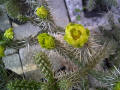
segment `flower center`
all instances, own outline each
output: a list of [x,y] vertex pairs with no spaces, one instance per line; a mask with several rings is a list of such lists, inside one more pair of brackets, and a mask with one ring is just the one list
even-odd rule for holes
[[74,29],[71,30],[71,36],[74,37],[72,38],[76,40],[80,38],[81,34],[82,33],[78,30]]

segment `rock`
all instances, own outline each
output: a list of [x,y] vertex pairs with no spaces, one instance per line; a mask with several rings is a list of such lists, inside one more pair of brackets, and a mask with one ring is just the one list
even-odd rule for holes
[[[83,9],[82,5],[82,1],[80,0],[65,0],[68,10],[69,15],[72,22],[76,21],[76,16],[79,15],[81,16],[82,19],[84,14],[82,13],[84,12],[81,12]],[[78,12],[74,11],[77,9],[79,9],[80,12]],[[75,13],[77,14],[74,14]]]
[[97,89],[91,88],[88,89],[91,90],[95,90]]
[[28,49],[28,47],[22,48],[19,50],[19,52],[22,64],[24,74],[25,74],[26,79],[30,79],[38,81],[41,81],[39,80],[43,77],[41,77],[41,73],[39,69],[38,67],[37,69],[37,66],[34,62],[33,57],[37,51],[38,52],[41,51],[41,47],[38,45],[32,45],[34,46],[30,46]]
[[87,28],[91,31],[99,32],[99,28],[97,27],[88,26]]
[[22,68],[21,65],[20,59],[18,54],[12,54],[14,55],[7,56],[2,58],[2,59],[5,64],[5,68],[9,69],[13,71],[18,74],[23,74]]
[[20,40],[27,38],[30,36],[34,36],[38,34],[37,33],[41,30],[38,26],[35,26],[30,23],[25,23],[27,24],[21,25],[17,26],[19,25],[14,25],[14,31],[15,37],[14,35],[15,39]]
[[[0,17],[0,30],[4,31],[10,27],[9,20],[6,13],[2,13],[2,15]],[[0,7],[0,9],[1,7],[3,11],[4,9],[4,8],[1,4]]]
[[[19,50],[20,57],[22,61],[22,65],[24,66],[28,64],[33,64],[34,62],[33,63],[33,58],[32,58],[35,53],[38,52],[42,51],[41,47],[39,46],[41,45],[33,45],[33,46],[22,48]],[[29,54],[29,58],[28,56]]]
[[59,71],[61,67],[66,66],[67,71],[71,71],[70,70],[72,71],[72,69],[70,65],[73,65],[69,63],[70,62],[66,60],[56,52],[53,50],[46,50],[41,48],[40,45],[33,45],[33,46],[22,48],[19,50],[20,57],[22,62],[23,68],[23,72],[24,70],[25,76],[28,78],[26,79],[31,79],[39,81],[41,79],[40,75],[41,77],[41,73],[39,69],[38,67],[37,69],[37,66],[34,61],[34,58],[33,58],[36,53],[42,51],[46,53],[47,54],[52,65],[53,71]]
[[5,56],[17,53],[17,50],[12,48],[6,48],[5,53],[4,51],[5,55]]
[[69,23],[69,19],[67,13],[67,11],[65,5],[64,0],[46,0],[48,4],[48,6],[50,9],[50,11],[52,15],[53,19],[57,26],[59,26],[65,28],[65,26]]
[[[82,4],[82,0],[65,0],[68,10],[69,15],[71,20],[71,22],[73,22],[84,25],[87,29],[88,28],[90,27],[95,28],[99,26],[106,26],[107,29],[110,29],[108,21],[108,15],[107,17],[108,13],[105,13],[103,16],[99,17],[95,17],[87,18],[85,17],[83,9],[84,9],[83,5]],[[79,9],[80,11],[81,12],[76,12],[76,14],[73,13],[75,13],[75,9]],[[75,17],[80,16],[80,20],[75,19],[77,18]],[[114,15],[116,19],[117,19],[117,16]],[[114,11],[116,11],[115,9]],[[119,14],[118,15],[119,17]]]
[[109,25],[103,25],[102,27],[106,30],[112,30],[112,27]]
[[[34,46],[30,46],[28,50],[28,47],[22,48],[19,50],[20,55],[22,62],[23,68],[24,70],[24,66],[26,70],[28,66],[29,68],[29,64],[30,66],[34,66],[35,69],[36,67],[36,65],[34,63],[33,56],[38,52],[42,51],[46,53],[48,55],[49,59],[54,66],[53,66],[55,70],[60,68],[60,62],[59,61],[63,59],[63,58],[59,56],[56,52],[52,51],[48,51],[44,49],[41,48],[40,45],[32,45]],[[31,69],[32,71],[32,68]]]
[[118,0],[118,4],[120,7],[120,0]]
[[[40,69],[37,68],[34,68],[35,70],[31,70],[31,68],[29,69],[30,71],[27,70],[26,72],[23,73],[25,74],[25,79],[27,79],[27,80],[35,80],[35,81],[40,81],[41,80],[41,78],[45,78],[43,77],[44,75],[41,74]],[[33,68],[33,67],[32,67]],[[28,69],[28,68],[27,69]]]

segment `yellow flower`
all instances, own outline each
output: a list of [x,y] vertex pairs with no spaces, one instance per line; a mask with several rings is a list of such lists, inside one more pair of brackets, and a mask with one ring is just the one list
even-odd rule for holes
[[66,27],[64,39],[66,42],[74,47],[79,48],[83,46],[84,46],[84,45],[88,40],[88,38],[90,34],[89,30],[84,28],[85,27],[80,24],[70,23],[66,26]]
[[48,11],[44,6],[40,6],[42,7],[37,8],[36,13],[37,16],[43,19],[46,19],[48,16]]
[[0,58],[4,56],[4,52],[5,48],[2,46],[0,46]]
[[114,87],[113,90],[120,90],[120,82],[117,82]]
[[51,49],[55,48],[55,41],[53,37],[46,33],[41,33],[43,34],[39,34],[37,37],[38,41],[42,48]]
[[13,30],[13,28],[10,28],[6,30],[4,34],[4,37],[8,39],[13,39],[14,35]]

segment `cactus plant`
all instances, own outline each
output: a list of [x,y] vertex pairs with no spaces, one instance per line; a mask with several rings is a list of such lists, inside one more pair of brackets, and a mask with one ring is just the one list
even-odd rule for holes
[[[6,6],[7,12],[10,17],[15,19],[16,18],[21,21],[25,21],[29,20],[40,27],[42,31],[43,32],[38,33],[37,36],[27,39],[24,40],[20,42],[18,40],[18,44],[14,43],[10,44],[14,46],[15,44],[19,47],[20,44],[23,44],[20,46],[30,45],[34,45],[33,41],[36,41],[34,44],[39,43],[42,48],[46,49],[46,51],[50,51],[51,49],[56,52],[60,54],[66,60],[71,60],[71,63],[75,64],[75,66],[79,69],[76,71],[71,72],[63,71],[64,75],[58,76],[53,72],[52,66],[49,60],[49,57],[43,52],[37,53],[34,58],[36,64],[44,76],[45,82],[39,81],[40,82],[29,80],[24,80],[26,79],[20,80],[11,80],[7,82],[6,81],[3,80],[6,76],[6,72],[1,71],[4,70],[3,66],[2,67],[3,69],[0,69],[0,79],[2,75],[3,79],[1,80],[4,82],[0,85],[3,85],[4,83],[5,82],[5,86],[6,86],[8,90],[68,90],[78,85],[83,89],[80,90],[88,90],[89,86],[87,76],[92,73],[90,71],[101,61],[105,59],[105,58],[109,58],[113,55],[116,54],[116,52],[119,46],[119,39],[119,35],[112,34],[108,37],[101,32],[102,33],[96,33],[91,31],[91,32],[82,25],[81,24],[71,23],[66,26],[65,33],[63,28],[62,30],[64,31],[59,31],[61,30],[58,26],[54,24],[54,22],[49,19],[49,12],[45,5],[39,5],[40,9],[38,7],[34,15],[29,18],[29,19],[24,16],[26,14],[21,10],[21,6],[19,5],[21,0],[10,0],[5,2]],[[0,36],[0,57],[3,57],[5,48],[2,46],[7,45],[8,41],[12,41],[14,37],[13,28],[9,28],[4,34]],[[114,89],[117,90],[119,86],[119,82],[115,81]],[[57,32],[55,31],[59,32],[61,33],[55,33]],[[90,7],[93,4],[91,3]],[[118,55],[120,53],[118,52],[117,52]],[[95,0],[91,0],[92,2]],[[38,40],[38,42],[37,42],[37,38]],[[94,4],[96,3],[95,1]],[[87,85],[86,87],[84,86]]]
[[38,82],[34,81],[20,80],[15,80],[8,82],[7,86],[8,90],[12,90],[15,89],[15,90],[17,89],[24,90],[28,89],[33,90],[40,90],[38,89],[43,90],[59,90],[57,89],[63,90],[67,90],[72,86],[72,82],[70,81],[68,81],[70,80],[66,78],[66,79],[64,78],[58,81],[57,80],[54,75],[52,69],[52,67],[49,60],[47,56],[44,52],[39,52],[41,53],[37,53],[35,56],[35,62],[37,65],[39,69],[40,67],[41,72],[44,74],[45,78],[46,80],[47,78],[47,82]]
[[6,9],[9,19],[17,23],[17,24],[21,24],[26,22],[27,21],[29,20],[25,18],[27,18],[26,15],[28,11],[28,6],[24,1],[20,0],[9,0],[5,2],[5,5]]

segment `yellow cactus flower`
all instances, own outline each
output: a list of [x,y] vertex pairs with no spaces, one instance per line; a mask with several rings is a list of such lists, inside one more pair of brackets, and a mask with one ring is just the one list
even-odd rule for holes
[[4,34],[4,37],[8,39],[13,39],[14,35],[13,30],[13,28],[10,28],[6,30]]
[[36,13],[37,16],[43,19],[46,19],[48,16],[48,11],[44,6],[40,6],[42,7],[37,8]]
[[88,29],[84,28],[85,27],[80,24],[70,23],[66,26],[66,27],[64,39],[66,42],[74,47],[79,48],[83,46],[84,46],[84,45],[88,40],[88,36],[89,38],[90,33]]
[[117,82],[113,88],[113,90],[120,90],[120,82]]
[[0,58],[4,56],[4,52],[5,48],[2,46],[0,46]]
[[39,43],[42,48],[51,49],[55,48],[55,41],[53,37],[46,33],[41,33],[43,34],[39,34],[37,37]]

